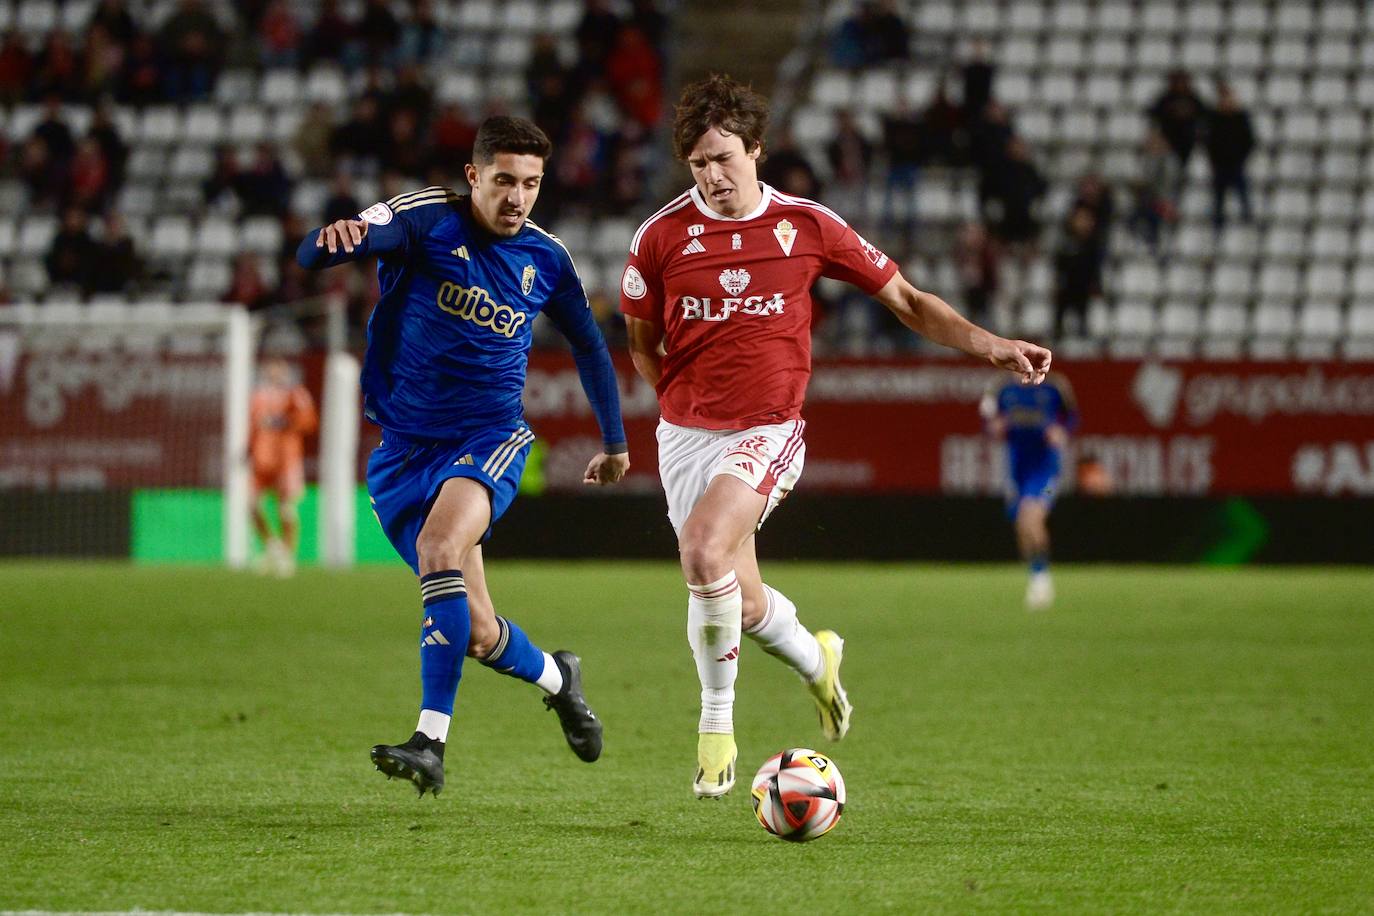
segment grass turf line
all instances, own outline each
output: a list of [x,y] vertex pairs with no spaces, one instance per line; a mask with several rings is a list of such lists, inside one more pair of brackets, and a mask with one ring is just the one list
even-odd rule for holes
[[[470,663],[465,668],[443,796],[421,800],[370,770],[369,745],[406,738],[415,722],[419,604],[414,579],[402,568],[371,568],[340,575],[308,570],[286,583],[216,570],[92,564],[0,564],[0,909],[346,912],[771,912],[800,905],[815,911],[1354,911],[1374,908],[1371,748],[1374,744],[1374,571],[1058,567],[1059,605],[1044,615],[1021,610],[1022,572],[1011,567],[769,564],[769,580],[796,600],[805,623],[836,628],[846,639],[845,679],[858,712],[849,739],[828,747],[799,681],[745,640],[736,714],[742,782],[723,803],[691,797],[698,691],[683,629],[686,594],[670,564],[526,564],[495,561],[488,572],[498,606],[546,649],[571,648],[583,656],[588,696],[606,724],[606,755],[591,767],[574,759],[534,689]],[[849,784],[849,808],[831,836],[800,846],[772,840],[753,822],[746,785],[754,767],[787,745],[831,751]]]

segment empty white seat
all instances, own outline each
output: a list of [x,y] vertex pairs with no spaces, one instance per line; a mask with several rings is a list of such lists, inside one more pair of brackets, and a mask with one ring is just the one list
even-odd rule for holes
[[1247,300],[1253,294],[1253,272],[1245,265],[1228,262],[1219,265],[1212,271],[1210,292],[1214,299],[1234,302]]
[[1332,75],[1338,75],[1357,66],[1357,56],[1356,49],[1349,34],[1320,36],[1315,45],[1313,53],[1313,66],[1316,72]]
[[54,30],[58,26],[59,16],[59,9],[56,3],[51,0],[26,0],[18,6],[15,24],[19,31],[34,35],[43,35]]
[[1321,32],[1348,35],[1356,33],[1360,29],[1359,4],[1352,2],[1331,2],[1321,4],[1318,19],[1318,27]]
[[1200,268],[1195,265],[1184,262],[1174,262],[1169,265],[1165,277],[1165,290],[1171,301],[1201,300],[1204,287],[1204,276]]
[[1232,34],[1222,48],[1221,61],[1229,72],[1258,70],[1263,64],[1263,51],[1260,41],[1254,36]]
[[1253,320],[1253,331],[1257,336],[1273,338],[1287,338],[1292,336],[1296,330],[1295,313],[1290,303],[1262,302],[1256,308]]
[[1231,4],[1225,23],[1226,31],[1232,34],[1240,34],[1254,36],[1268,32],[1270,19],[1268,6],[1264,4],[1239,2]]
[[831,108],[848,108],[854,101],[854,78],[847,73],[831,70],[819,75],[812,84],[812,99],[816,104]]
[[220,217],[209,217],[202,221],[195,234],[194,247],[201,255],[227,257],[234,253],[239,247],[237,232],[232,222]]
[[1351,294],[1354,300],[1367,303],[1374,304],[1374,265],[1365,264],[1356,268],[1351,277]]
[[1306,190],[1294,187],[1280,187],[1272,194],[1269,205],[1269,213],[1272,219],[1292,223],[1304,222],[1310,219],[1312,211],[1311,198]]
[[183,258],[190,253],[192,245],[192,233],[190,221],[187,217],[178,215],[168,215],[158,219],[154,226],[148,247],[151,254],[156,257],[167,259]]
[[1155,323],[1156,317],[1152,303],[1147,300],[1127,299],[1118,303],[1112,313],[1112,333],[1126,337],[1150,337],[1155,331]]
[[5,217],[0,217],[0,259],[15,253],[18,235],[14,222]]
[[1132,33],[1136,26],[1135,6],[1122,0],[1104,0],[1096,5],[1092,31],[1099,35],[1111,35]]
[[498,15],[496,5],[492,0],[465,0],[458,8],[455,24],[459,30],[470,32],[475,31],[487,31],[496,28]]
[[1171,3],[1161,2],[1143,4],[1139,24],[1141,32],[1167,34],[1174,34],[1181,26],[1177,8]]
[[559,34],[568,32],[575,29],[582,16],[582,4],[576,0],[553,0],[548,5],[545,14],[547,26],[552,33]]
[[337,105],[345,101],[348,96],[347,86],[342,73],[336,66],[318,66],[309,73],[304,89],[305,98],[310,102]]
[[1313,8],[1305,4],[1280,3],[1277,8],[1273,26],[1276,33],[1283,34],[1303,35],[1313,30],[1314,25]]
[[1269,67],[1278,70],[1297,71],[1306,70],[1310,65],[1310,53],[1305,36],[1294,38],[1279,38],[1270,45],[1267,57]]
[[865,73],[860,77],[857,87],[857,97],[868,107],[883,111],[890,111],[895,107],[898,93],[898,81],[897,74],[890,70],[873,70]]
[[1184,5],[1183,10],[1183,28],[1186,34],[1193,35],[1212,36],[1222,31],[1224,27],[1223,11],[1219,3],[1209,2],[1192,2]]
[[227,135],[234,143],[257,143],[267,136],[268,124],[265,112],[256,106],[239,106],[232,110],[227,127]]
[[276,255],[283,242],[281,222],[271,216],[258,216],[245,219],[241,225],[240,242],[245,249],[268,255]]
[[462,70],[451,69],[445,71],[440,79],[435,93],[438,100],[445,103],[455,103],[468,107],[474,106],[481,100],[482,88],[480,80],[476,74]]
[[1161,310],[1159,324],[1159,329],[1161,333],[1171,337],[1184,338],[1196,337],[1200,333],[1202,325],[1201,311],[1195,303],[1166,302]]
[[529,36],[523,34],[513,35],[509,34],[501,37],[490,51],[490,63],[497,68],[508,70],[522,70],[529,62],[532,51],[532,46]]
[[1085,80],[1082,91],[1083,100],[1093,107],[1110,111],[1120,109],[1125,102],[1125,94],[1123,84],[1120,78],[1114,74],[1109,72],[1094,74]]
[[1351,185],[1359,180],[1359,161],[1357,157],[1350,153],[1338,150],[1329,150],[1322,158],[1319,174],[1321,181],[1327,185],[1336,186]]
[[1160,292],[1161,286],[1160,271],[1154,261],[1134,261],[1125,263],[1117,273],[1117,288],[1121,298],[1146,299],[1156,296]]
[[1046,43],[1044,59],[1048,65],[1060,68],[1078,68],[1083,65],[1085,58],[1083,41],[1077,34],[1067,34],[1054,37]]
[[1214,303],[1205,311],[1204,328],[1206,335],[1213,338],[1235,338],[1244,336],[1248,329],[1248,312],[1243,306],[1232,303]]
[[58,222],[55,217],[37,214],[28,214],[20,221],[16,251],[22,258],[38,258],[47,253],[58,230]]
[[[1359,111],[1346,109],[1331,112],[1325,120],[1322,131],[1322,141],[1333,146],[1354,147],[1365,142],[1366,136],[1364,117]],[[1369,101],[1374,102],[1374,94]]]
[[1190,32],[1190,37],[1182,42],[1179,52],[1179,61],[1186,68],[1193,70],[1199,70],[1214,66],[1217,61],[1218,51],[1215,37],[1211,35],[1201,36],[1193,36]]
[[1346,328],[1346,333],[1348,337],[1365,339],[1374,338],[1374,303],[1370,302],[1353,303],[1347,313]]
[[1285,182],[1290,183],[1309,183],[1315,171],[1315,157],[1310,150],[1289,148],[1278,151],[1273,168],[1274,175]]
[[1308,101],[1315,107],[1327,109],[1332,109],[1349,104],[1351,97],[1349,83],[1345,76],[1325,75],[1313,77],[1309,82],[1308,89]]
[[1343,318],[1342,311],[1338,303],[1330,301],[1312,301],[1304,304],[1298,316],[1298,332],[1302,337],[1312,339],[1333,339],[1340,336]]
[[217,103],[224,106],[230,106],[251,103],[257,96],[257,77],[251,70],[230,69],[222,72],[216,80],[214,94],[214,98]]
[[1162,71],[1170,67],[1173,63],[1173,50],[1172,43],[1166,39],[1148,35],[1141,38],[1135,45],[1134,53],[1136,66],[1143,70]]
[[177,149],[170,162],[169,173],[172,178],[182,181],[200,181],[209,177],[215,168],[215,158],[208,148],[199,146],[184,146]]
[[261,102],[274,107],[280,107],[298,104],[303,96],[303,88],[300,74],[293,69],[273,69],[264,74],[259,89]]
[[963,7],[960,31],[967,32],[993,34],[1001,30],[1001,9],[999,5],[987,2],[970,3]]
[[1256,291],[1261,298],[1271,301],[1294,299],[1299,292],[1299,280],[1297,268],[1291,265],[1281,264],[1266,264],[1261,270]]
[[1264,84],[1262,103],[1272,107],[1285,109],[1297,105],[1302,101],[1303,91],[1301,79],[1294,75],[1283,73],[1271,72]]
[[215,258],[198,258],[192,265],[185,282],[184,293],[188,299],[201,299],[218,300],[228,289],[232,281],[232,269],[226,260]]
[[1339,227],[1323,226],[1315,230],[1308,236],[1307,257],[1314,261],[1342,261],[1352,256],[1352,234],[1347,230]]
[[136,139],[144,143],[165,145],[173,143],[180,137],[181,120],[178,110],[169,106],[150,106],[144,110],[138,125]]
[[1037,3],[1016,3],[1010,5],[1007,12],[1006,27],[1013,33],[1031,34],[1038,37],[1045,29],[1046,23],[1044,7]]
[[1362,260],[1374,261],[1374,224],[1367,222],[1360,229],[1355,241],[1354,250],[1355,256]]
[[608,218],[600,221],[593,230],[593,246],[596,252],[603,256],[615,256],[622,257],[628,252],[630,243],[636,228],[629,220],[618,218]]
[[503,27],[520,32],[532,32],[538,29],[541,17],[539,10],[531,0],[503,0],[501,14],[501,23]]
[[218,107],[206,105],[197,105],[188,109],[182,129],[182,139],[187,142],[209,145],[220,143],[225,135],[225,125],[223,116]]
[[1039,43],[1038,38],[1031,36],[1013,35],[1004,42],[998,57],[999,61],[1003,67],[1009,70],[1034,70],[1040,66]]
[[1247,260],[1252,258],[1260,252],[1260,242],[1258,230],[1253,226],[1233,226],[1228,227],[1222,238],[1221,253],[1230,259]]
[[290,106],[281,108],[274,112],[271,118],[268,130],[268,136],[277,143],[282,144],[289,143],[296,135],[305,112],[301,106]]
[[1304,298],[1312,300],[1338,300],[1346,296],[1348,275],[1343,267],[1330,264],[1317,264],[1310,267],[1304,277],[1302,290]]
[[918,30],[936,33],[949,33],[956,29],[958,22],[954,4],[948,4],[941,2],[928,2],[923,5],[915,25]]
[[[1351,223],[1357,216],[1356,198],[1349,190],[1341,188],[1323,188],[1317,195],[1314,208],[1318,220],[1329,223]],[[1365,198],[1374,209],[1374,196],[1365,195]]]

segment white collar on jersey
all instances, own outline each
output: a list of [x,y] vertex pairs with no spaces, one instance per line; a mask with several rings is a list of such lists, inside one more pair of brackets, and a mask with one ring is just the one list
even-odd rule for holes
[[769,205],[773,194],[773,189],[765,183],[760,181],[759,186],[762,192],[761,200],[753,211],[741,217],[736,218],[723,215],[710,208],[701,195],[698,187],[694,184],[689,192],[692,200],[700,212],[708,218],[722,221],[741,222],[756,218],[762,214]]

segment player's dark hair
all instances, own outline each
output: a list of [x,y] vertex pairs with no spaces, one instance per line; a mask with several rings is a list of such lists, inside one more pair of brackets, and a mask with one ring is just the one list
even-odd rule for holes
[[473,163],[480,166],[490,164],[498,153],[524,154],[537,156],[547,161],[552,152],[552,144],[545,132],[528,119],[497,114],[484,120],[478,128],[473,149]]
[[689,85],[683,91],[676,109],[673,132],[674,152],[678,159],[685,161],[701,136],[713,127],[741,138],[746,152],[759,147],[761,154],[769,117],[767,101],[761,94],[723,74],[713,74],[707,78]]

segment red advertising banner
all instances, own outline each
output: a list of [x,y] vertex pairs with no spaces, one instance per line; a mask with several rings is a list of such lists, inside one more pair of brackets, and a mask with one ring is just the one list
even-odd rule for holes
[[[1070,462],[1093,461],[1097,488],[1122,495],[1374,495],[1374,364],[1339,363],[1087,361],[1063,364],[1062,371],[1077,393],[1081,419]],[[855,362],[817,361],[806,400],[807,450],[802,486],[809,490],[965,494],[998,494],[1002,488],[1002,448],[982,435],[977,407],[982,394],[1001,374],[962,360]],[[560,355],[536,354],[531,363],[525,413],[541,440],[545,486],[561,490],[580,487],[581,471],[599,441],[570,359]],[[651,389],[634,376],[627,360],[618,360],[632,463],[629,487],[655,490],[657,405]]]

